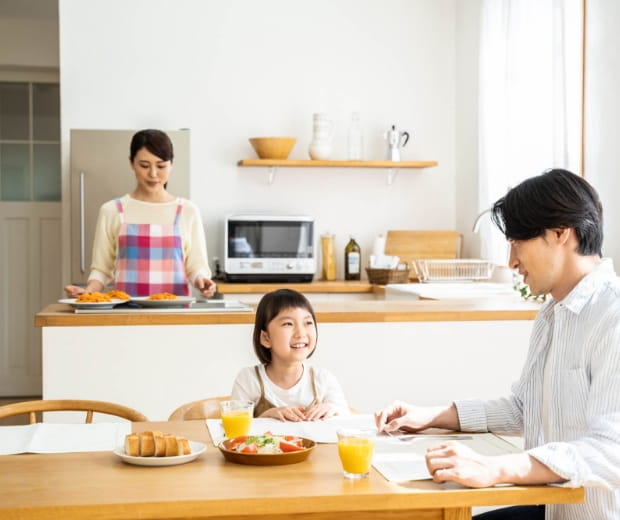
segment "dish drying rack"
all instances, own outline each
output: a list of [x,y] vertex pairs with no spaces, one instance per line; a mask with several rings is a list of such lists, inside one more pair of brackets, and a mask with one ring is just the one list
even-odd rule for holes
[[485,260],[471,259],[421,259],[412,261],[413,267],[420,282],[476,281],[487,280],[491,278],[494,267],[493,263]]

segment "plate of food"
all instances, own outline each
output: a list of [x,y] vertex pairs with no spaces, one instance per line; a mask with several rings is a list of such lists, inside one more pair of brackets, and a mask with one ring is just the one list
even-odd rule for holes
[[193,297],[176,296],[176,295],[169,293],[157,293],[149,296],[141,297],[132,297],[130,301],[142,307],[181,307],[193,303],[197,300]]
[[221,442],[218,447],[226,460],[239,464],[269,466],[298,463],[306,460],[316,445],[315,441],[305,438],[289,435],[275,435],[267,433],[262,435],[237,437],[232,439],[227,439]]
[[98,292],[82,293],[78,298],[70,298],[57,300],[59,303],[68,304],[77,309],[89,309],[93,308],[102,309],[110,309],[119,304],[125,303],[125,300],[111,297],[107,294]]
[[189,441],[184,437],[171,434],[165,434],[159,431],[148,431],[138,434],[134,433],[126,435],[124,446],[119,446],[112,451],[123,461],[129,464],[144,466],[169,466],[183,464],[193,461],[206,451],[206,445],[198,442]]

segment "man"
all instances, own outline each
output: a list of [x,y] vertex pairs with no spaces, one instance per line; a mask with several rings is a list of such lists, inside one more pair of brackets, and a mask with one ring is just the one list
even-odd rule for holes
[[522,182],[494,204],[491,217],[510,242],[510,267],[518,270],[534,295],[548,294],[552,297],[543,305],[534,322],[528,355],[519,380],[514,384],[509,397],[488,401],[470,400],[456,401],[448,407],[426,408],[397,402],[376,414],[377,429],[388,432],[400,429],[414,431],[435,427],[472,432],[476,431],[523,435],[525,443],[524,453],[483,457],[455,441],[428,450],[425,460],[435,482],[453,481],[469,487],[486,487],[501,483],[528,484],[553,484],[571,487],[586,486],[586,503],[580,504],[516,507],[495,510],[478,516],[479,520],[504,519],[599,520],[620,518],[620,284],[610,260],[601,258],[602,232],[602,207],[596,191],[583,179],[567,171],[555,169]]

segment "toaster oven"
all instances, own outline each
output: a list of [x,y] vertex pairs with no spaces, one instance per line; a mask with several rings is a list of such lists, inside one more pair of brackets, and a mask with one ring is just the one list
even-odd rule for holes
[[301,215],[268,215],[239,214],[228,216],[225,221],[225,240],[224,273],[226,280],[232,282],[311,282],[317,267],[315,236],[315,223],[313,217]]

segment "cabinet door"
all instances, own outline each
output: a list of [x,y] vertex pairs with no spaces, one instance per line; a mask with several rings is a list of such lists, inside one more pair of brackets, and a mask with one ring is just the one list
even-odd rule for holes
[[[130,141],[136,130],[90,130],[72,129],[71,137],[71,283],[82,284],[86,282],[90,269],[96,219],[101,205],[105,202],[133,191],[135,184],[135,178],[129,162],[129,153]],[[174,157],[173,168],[167,188],[172,194],[189,199],[190,134],[188,130],[165,131],[171,138],[174,148]]]

